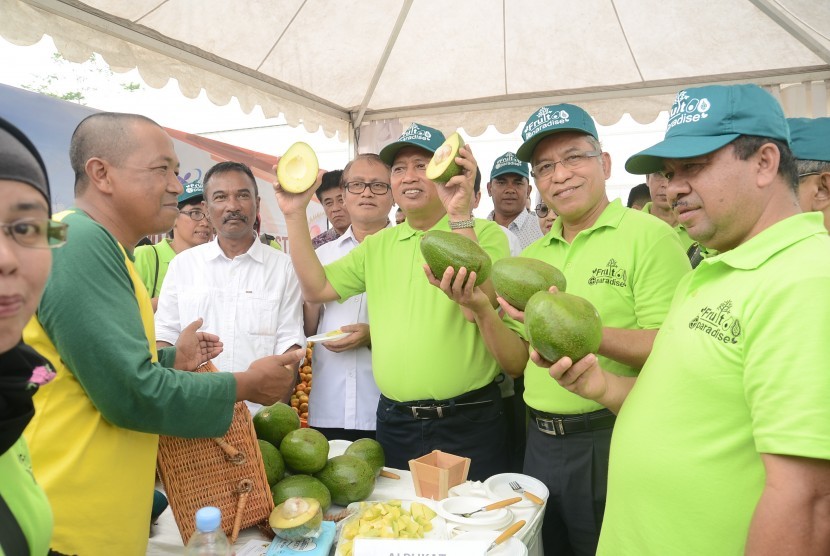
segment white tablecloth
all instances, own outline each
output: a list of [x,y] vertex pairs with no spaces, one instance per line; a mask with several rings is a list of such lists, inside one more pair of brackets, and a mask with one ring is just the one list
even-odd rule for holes
[[[181,555],[183,551],[183,543],[170,508],[168,507],[153,527],[146,555]],[[378,477],[371,500],[389,500],[394,499],[417,500],[434,507],[435,501],[416,497],[412,477],[409,471],[389,469],[400,476],[400,480]],[[529,556],[543,556],[541,537],[541,528],[544,506],[535,506],[531,507],[511,507],[516,521],[523,519],[528,523],[515,535],[527,546]],[[259,540],[267,547],[268,541],[255,527],[241,531],[234,546],[237,552],[250,541]],[[343,446],[333,440],[330,457],[342,452]],[[342,510],[339,506],[333,505],[328,513],[332,514]],[[468,482],[465,486],[474,489],[480,484]]]

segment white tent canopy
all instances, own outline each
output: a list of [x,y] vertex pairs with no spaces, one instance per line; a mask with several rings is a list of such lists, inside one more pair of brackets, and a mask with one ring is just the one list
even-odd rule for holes
[[586,108],[600,124],[612,125],[626,112],[639,122],[650,122],[670,105],[675,91],[692,84],[754,82],[769,87],[791,116],[827,116],[830,79],[830,0],[587,0],[416,0],[129,0],[0,0],[0,35],[18,45],[33,44],[49,34],[65,59],[82,62],[97,51],[116,72],[137,68],[148,86],[163,87],[171,77],[176,78],[184,96],[195,98],[203,88],[214,103],[224,105],[235,95],[246,112],[260,104],[266,117],[282,113],[290,124],[351,138],[354,128],[365,130],[364,138],[381,144],[392,138],[378,129],[397,129],[414,120],[448,131],[461,127],[475,137],[491,124],[504,133],[513,131],[539,105],[568,101]]

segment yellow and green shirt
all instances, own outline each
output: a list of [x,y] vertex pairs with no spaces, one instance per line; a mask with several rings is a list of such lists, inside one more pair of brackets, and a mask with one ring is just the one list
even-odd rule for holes
[[24,341],[50,361],[58,376],[34,395],[35,416],[25,431],[35,476],[47,494],[54,513],[53,549],[64,554],[99,555],[137,555],[145,553],[148,537],[148,520],[152,503],[158,434],[186,437],[223,436],[230,425],[236,393],[235,379],[230,373],[198,374],[169,369],[175,357],[175,347],[156,352],[152,309],[148,293],[139,278],[130,255],[107,230],[79,210],[72,209],[54,217],[71,225],[71,241],[54,253],[52,271],[36,315],[24,330]]

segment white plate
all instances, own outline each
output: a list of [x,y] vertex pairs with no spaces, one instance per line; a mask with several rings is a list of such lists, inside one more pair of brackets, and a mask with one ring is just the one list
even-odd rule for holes
[[344,454],[349,445],[353,444],[351,441],[339,439],[334,439],[329,441],[329,458]]
[[[546,501],[549,495],[547,487],[540,481],[530,476],[516,473],[504,473],[491,476],[484,482],[484,486],[494,499],[503,499],[521,495],[517,492],[513,491],[509,484],[512,480],[518,482],[526,491],[531,493]],[[523,496],[523,500],[513,505],[518,508],[537,507],[537,504]]]
[[464,529],[498,529],[504,527],[512,521],[513,515],[509,508],[501,508],[477,513],[468,518],[455,514],[470,512],[488,505],[499,500],[472,496],[459,496],[446,498],[438,503],[436,507],[437,513],[446,520],[457,524]]
[[315,335],[307,338],[307,342],[315,342],[324,343],[330,341],[334,341],[348,336],[352,332],[344,332],[338,329],[330,332]]
[[[527,547],[515,536],[508,539],[488,553],[487,556],[526,556],[528,553]],[[476,530],[462,533],[453,538],[453,540],[482,540],[491,544],[501,533],[500,531],[490,531]]]

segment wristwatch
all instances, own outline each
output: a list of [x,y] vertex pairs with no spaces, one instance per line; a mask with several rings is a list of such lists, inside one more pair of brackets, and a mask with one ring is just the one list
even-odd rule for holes
[[467,220],[457,221],[449,221],[449,226],[451,230],[470,228],[474,228],[475,224],[475,219],[471,218]]

